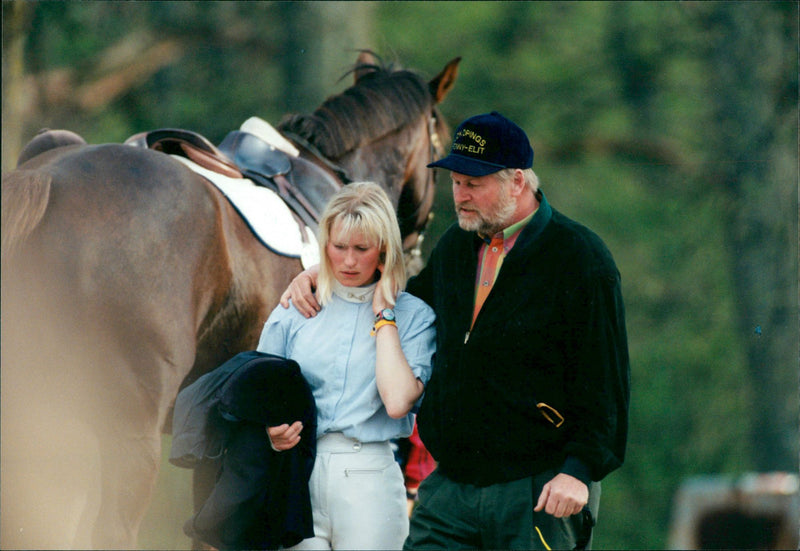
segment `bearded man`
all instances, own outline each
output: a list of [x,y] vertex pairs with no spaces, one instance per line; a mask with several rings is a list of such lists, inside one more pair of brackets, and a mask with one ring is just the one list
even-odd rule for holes
[[[519,126],[496,112],[470,117],[456,129],[450,155],[427,166],[449,169],[458,221],[442,235],[422,272],[408,282],[407,290],[430,305],[436,314],[437,345],[433,371],[417,416],[420,438],[437,462],[437,469],[421,483],[405,550],[469,548],[520,549],[589,549],[600,498],[600,481],[623,463],[627,438],[630,373],[620,276],[609,249],[593,231],[558,212],[546,200],[532,167],[534,154],[528,137]],[[303,273],[295,281],[282,300],[291,295],[296,307],[309,316],[319,310],[312,294],[313,274]]]

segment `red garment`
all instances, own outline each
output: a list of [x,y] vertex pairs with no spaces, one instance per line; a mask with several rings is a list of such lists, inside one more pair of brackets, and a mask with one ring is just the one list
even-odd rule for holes
[[416,490],[420,484],[436,467],[436,462],[432,456],[425,447],[419,436],[416,423],[415,423],[412,434],[408,438],[410,446],[404,471],[406,488],[410,490]]

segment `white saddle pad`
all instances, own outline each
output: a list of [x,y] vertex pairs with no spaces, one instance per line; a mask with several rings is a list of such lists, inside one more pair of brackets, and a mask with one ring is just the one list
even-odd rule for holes
[[176,159],[212,182],[226,197],[247,223],[253,232],[264,245],[278,254],[289,257],[300,258],[304,268],[319,263],[319,246],[314,232],[306,226],[302,227],[306,237],[304,241],[299,224],[284,201],[272,190],[255,184],[249,179],[230,178],[206,169],[184,157],[171,155]]

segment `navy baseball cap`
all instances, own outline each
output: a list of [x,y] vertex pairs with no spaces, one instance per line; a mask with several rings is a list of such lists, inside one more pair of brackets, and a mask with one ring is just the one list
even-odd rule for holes
[[526,133],[517,125],[494,110],[488,114],[477,115],[466,120],[459,125],[455,132],[450,154],[444,158],[426,165],[430,168],[440,167],[465,175],[479,177],[494,173],[505,168],[518,168],[523,169],[532,168],[534,153]]

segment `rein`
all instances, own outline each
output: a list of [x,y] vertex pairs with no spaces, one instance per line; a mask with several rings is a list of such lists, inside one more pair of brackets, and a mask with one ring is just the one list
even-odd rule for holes
[[[435,113],[432,113],[428,121],[429,151],[429,164],[434,162],[443,152],[442,144],[438,134],[435,129],[437,121]],[[426,185],[425,194],[414,214],[418,214],[422,204],[424,204],[430,194],[434,192],[436,179],[437,169],[435,167],[429,170]],[[433,215],[429,215],[426,220],[420,231],[424,230],[432,216]]]
[[345,170],[328,159],[318,150],[318,148],[305,139],[291,132],[286,131],[282,131],[282,134],[287,138],[304,148],[310,153],[319,161],[334,173],[342,185],[346,185],[352,182]]

